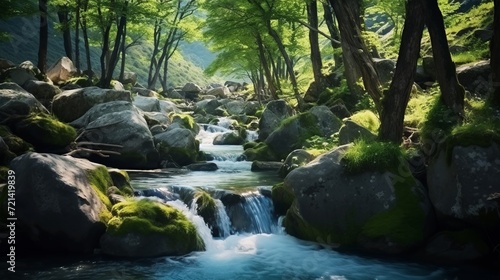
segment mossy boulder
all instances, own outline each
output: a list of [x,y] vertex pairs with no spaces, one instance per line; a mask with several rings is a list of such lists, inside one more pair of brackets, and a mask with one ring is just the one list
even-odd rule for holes
[[303,149],[299,149],[292,151],[287,157],[283,163],[279,171],[280,177],[284,178],[293,170],[297,168],[305,165],[314,159],[314,156],[305,150]]
[[190,130],[193,134],[195,136],[199,133],[200,129],[200,127],[199,126],[191,115],[179,113],[170,113],[169,116],[171,120],[172,124],[176,124],[180,127],[183,128]]
[[32,113],[48,113],[48,110],[30,93],[26,91],[18,85],[14,83],[0,83],[0,122],[8,121],[10,117],[15,116],[24,116],[28,115]]
[[318,106],[312,108],[310,111],[293,116],[283,120],[279,128],[278,128],[269,135],[265,141],[267,145],[277,156],[279,160],[284,159],[288,156],[289,153],[296,149],[302,148],[308,138],[315,136],[329,137],[334,133],[338,131],[342,123],[326,106]]
[[50,154],[28,153],[15,158],[11,163],[11,169],[16,173],[16,216],[18,220],[16,236],[22,249],[26,249],[31,252],[39,250],[45,253],[56,252],[92,253],[98,245],[99,239],[105,230],[105,225],[111,215],[108,209],[111,205],[106,193],[112,182],[105,166],[92,163],[88,160]]
[[16,155],[20,155],[28,151],[32,151],[33,150],[33,146],[25,141],[21,138],[13,134],[12,133],[10,129],[6,126],[4,126],[0,125],[0,136],[8,147],[10,151]]
[[245,139],[236,131],[229,131],[218,135],[214,138],[213,143],[215,145],[242,145],[245,141]]
[[269,135],[277,128],[278,128],[283,120],[293,115],[293,111],[291,107],[283,100],[273,100],[268,103],[262,113],[260,117],[259,126],[259,133],[258,140],[262,141],[266,140]]
[[44,114],[31,114],[15,124],[13,129],[16,135],[17,135],[34,146],[37,151],[49,151],[55,149],[62,149],[66,147],[76,139],[76,130],[72,127],[64,123],[59,121],[52,116]]
[[130,178],[127,172],[124,170],[117,169],[111,168],[112,169],[108,169],[108,171],[111,177],[114,186],[119,190],[119,194],[125,196],[133,196],[134,194],[134,190],[130,183]]
[[357,112],[348,118],[352,121],[367,129],[371,132],[377,135],[380,124],[380,121],[376,114],[369,110],[363,110],[358,112]]
[[346,120],[340,130],[338,136],[340,145],[348,144],[360,139],[371,141],[376,139],[377,135],[372,133],[369,129],[366,128],[351,120]]
[[216,237],[220,237],[220,230],[217,224],[217,208],[215,200],[211,196],[210,194],[203,190],[199,189],[195,193],[193,198],[195,202],[198,215],[200,215],[211,230],[212,236]]
[[276,214],[281,216],[286,214],[287,210],[291,207],[295,197],[292,191],[292,190],[285,188],[283,183],[275,184],[272,188],[272,198],[275,211]]
[[150,257],[180,255],[188,254],[194,251],[203,250],[205,246],[203,241],[198,234],[195,226],[187,218],[182,212],[170,206],[154,201],[146,199],[135,201],[128,201],[116,204],[112,209],[113,218],[109,222],[106,232],[102,237],[100,241],[102,252],[107,255],[123,257]]
[[251,142],[251,144],[245,145],[243,154],[246,160],[251,161],[259,160],[262,161],[275,161],[279,160],[278,156],[276,156],[274,152],[270,149],[269,148],[267,144],[263,142],[258,143],[254,142]]
[[172,162],[178,165],[183,166],[190,164],[196,161],[199,150],[199,142],[195,138],[190,130],[183,128],[176,128],[154,135],[155,142],[159,147],[160,157],[161,161]]
[[350,146],[345,145],[320,156],[306,165],[290,172],[284,180],[284,188],[292,191],[296,199],[287,213],[284,224],[287,232],[300,238],[320,242],[371,251],[379,253],[394,254],[405,252],[420,246],[429,235],[433,233],[435,223],[430,202],[422,185],[412,177],[405,160],[393,162],[393,167],[381,172],[368,170],[358,173],[350,173],[342,161]]

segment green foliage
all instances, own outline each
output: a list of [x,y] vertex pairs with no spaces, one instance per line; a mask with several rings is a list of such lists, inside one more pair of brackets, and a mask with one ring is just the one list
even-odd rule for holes
[[352,115],[349,119],[362,126],[366,128],[375,134],[377,134],[380,125],[380,121],[373,111],[367,110],[362,110]]
[[195,131],[197,127],[196,121],[194,119],[191,115],[179,113],[171,113],[170,112],[169,117],[171,119],[172,123],[178,123],[183,127],[192,131]]
[[333,134],[330,138],[323,137],[318,135],[315,135],[306,139],[304,144],[304,148],[306,151],[314,156],[317,156],[326,152],[338,146],[338,136],[337,134]]
[[449,135],[454,126],[458,124],[459,121],[455,114],[448,107],[444,105],[439,95],[437,95],[434,100],[433,104],[427,115],[426,119],[421,129],[421,137],[424,139],[431,139],[437,141],[442,137]]
[[373,171],[383,172],[394,169],[394,165],[399,163],[404,156],[402,149],[399,146],[389,142],[377,142],[379,141],[369,142],[362,139],[354,142],[353,146],[348,149],[342,160],[348,173],[353,174],[364,172]]
[[405,125],[410,127],[421,128],[426,119],[426,117],[429,111],[433,106],[437,97],[438,92],[427,94],[418,94],[410,98],[406,109],[404,121]]

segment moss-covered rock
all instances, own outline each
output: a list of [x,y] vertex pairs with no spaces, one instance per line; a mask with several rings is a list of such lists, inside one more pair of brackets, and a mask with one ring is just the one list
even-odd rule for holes
[[133,196],[134,194],[134,190],[130,183],[130,178],[128,174],[125,170],[115,169],[108,169],[108,171],[111,177],[114,187],[115,185],[120,192],[119,193],[119,194],[125,196]]
[[244,153],[243,153],[246,158],[246,160],[251,161],[259,160],[262,161],[276,161],[280,159],[269,149],[269,148],[266,143],[262,142],[261,143],[257,143],[255,146],[245,149]]
[[231,131],[218,135],[214,138],[213,143],[215,145],[239,145],[244,144],[245,140],[238,132],[234,131]]
[[143,199],[136,201],[127,201],[114,205],[112,210],[113,218],[109,221],[107,230],[101,239],[101,247],[104,254],[115,256],[128,257],[152,257],[170,255],[182,255],[199,250],[204,250],[204,245],[203,241],[198,234],[195,227],[186,217],[182,212],[170,206],[151,200]]
[[154,135],[155,142],[157,143],[158,150],[160,154],[160,158],[163,166],[167,163],[172,163],[179,166],[183,166],[188,165],[196,161],[199,153],[199,141],[195,139],[192,132],[190,130],[182,128],[175,128],[162,133]]
[[8,146],[10,151],[16,155],[20,155],[26,152],[31,151],[33,150],[33,146],[25,141],[21,138],[13,134],[7,126],[1,126],[0,124],[0,136],[7,145]]
[[198,134],[199,130],[200,132],[200,128],[199,126],[191,115],[179,113],[172,113],[168,115],[172,122],[172,124],[176,124],[180,125],[180,127],[188,129],[194,133],[194,135]]
[[287,211],[291,206],[295,198],[293,192],[290,190],[285,188],[283,183],[275,184],[272,188],[272,194],[271,192],[275,213],[278,215],[285,215]]
[[354,122],[364,127],[369,130],[374,134],[378,134],[378,130],[380,125],[380,121],[376,115],[372,111],[368,110],[363,110],[358,112],[357,112],[350,117],[349,119]]
[[204,220],[211,230],[213,236],[219,236],[219,229],[217,223],[217,216],[216,212],[217,212],[215,200],[210,196],[210,194],[203,190],[200,189],[195,192],[194,198],[196,205],[197,212]]
[[66,124],[59,121],[50,115],[42,114],[31,114],[17,123],[14,128],[15,133],[26,141],[34,145],[36,149],[41,151],[53,149],[64,148],[74,141],[76,137],[76,132],[74,128]]

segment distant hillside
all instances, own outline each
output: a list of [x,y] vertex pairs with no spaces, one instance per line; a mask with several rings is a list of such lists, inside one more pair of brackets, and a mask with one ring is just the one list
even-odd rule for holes
[[[0,29],[10,34],[10,41],[6,42],[0,42],[0,57],[11,60],[15,63],[20,63],[27,60],[37,63],[39,32],[39,21],[38,17],[25,17],[21,18],[14,18],[7,21],[0,21]],[[171,86],[181,86],[188,82],[194,82],[202,86],[204,86],[212,82],[222,82],[217,78],[208,77],[203,73],[203,69],[214,59],[214,55],[209,52],[201,43],[182,44],[180,53],[176,53],[171,60],[169,70],[169,78]],[[152,52],[152,46],[147,44],[143,44],[129,49],[127,53],[127,57],[126,70],[137,73],[140,83],[146,85],[150,55]],[[49,22],[49,31],[48,64],[49,67],[65,54],[60,32],[54,29],[54,22]],[[97,73],[100,72],[100,64],[99,60],[101,52],[99,47],[91,47],[91,60],[93,71]],[[82,38],[80,45],[81,67],[86,70],[85,55]]]

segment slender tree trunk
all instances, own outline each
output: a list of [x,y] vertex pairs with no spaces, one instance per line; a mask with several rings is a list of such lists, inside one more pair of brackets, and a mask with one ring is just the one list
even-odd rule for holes
[[122,36],[127,22],[126,18],[127,6],[128,2],[125,2],[125,7],[123,13],[120,18],[117,28],[117,33],[115,39],[113,50],[109,58],[107,67],[106,72],[105,79],[101,81],[101,87],[105,88],[109,87],[113,74],[115,68],[118,61],[118,54],[120,49]]
[[419,56],[421,40],[424,27],[424,23],[425,15],[422,0],[408,0],[406,7],[406,16],[395,73],[389,89],[384,95],[380,119],[381,123],[379,135],[379,139],[383,141],[390,141],[399,144],[402,140],[404,125],[404,117],[406,108],[408,103],[416,72],[417,61]]
[[455,65],[452,60],[446,35],[443,17],[438,5],[437,0],[425,0],[426,20],[426,24],[430,34],[437,79],[441,89],[441,97],[445,105],[453,111],[459,119],[463,119],[464,99],[465,90],[459,83],[457,78]]
[[80,47],[79,43],[80,19],[80,12],[81,6],[80,0],[78,0],[77,3],[76,11],[75,16],[75,43],[74,41],[75,47],[75,65],[78,70],[79,73],[80,71]]
[[[337,26],[336,25],[333,16],[333,10],[331,6],[327,2],[323,2],[324,15],[323,13],[323,15],[325,23],[329,31],[330,35],[334,40],[330,40],[334,53],[336,49],[341,48],[341,45],[337,42],[340,42],[340,33]],[[340,64],[342,63],[342,59],[338,59]],[[337,65],[337,58],[334,58],[336,63]]]
[[156,57],[158,55],[162,29],[161,24],[160,22],[156,21],[155,23],[154,32],[153,51],[150,62],[148,74],[148,89],[153,89],[156,85],[156,79],[155,71],[158,66],[158,61]]
[[[370,95],[380,113],[381,107],[381,101],[382,95],[380,91],[380,83],[379,78],[370,54],[362,38],[361,33],[359,19],[359,7],[353,3],[358,2],[354,1],[329,0],[334,10],[338,21],[341,37],[341,41],[343,49],[344,60],[344,64],[346,67],[346,77],[351,84],[354,74],[360,73],[363,80],[364,87]],[[347,71],[352,62],[356,70],[351,73]]]
[[124,29],[121,41],[121,62],[119,80],[123,82],[125,69],[126,57],[126,41],[127,27],[125,24]]
[[67,12],[68,7],[62,6],[58,7],[59,11],[57,12],[59,21],[62,27],[63,35],[63,41],[66,57],[68,57],[71,61],[72,59],[72,50],[71,39],[71,35],[68,16],[68,10]]
[[492,105],[496,107],[496,108],[500,108],[500,0],[494,0],[494,15],[493,32],[494,32],[492,40],[490,42],[490,63],[492,74],[493,92],[490,98]]
[[289,56],[281,39],[279,35],[272,27],[269,21],[267,25],[269,35],[274,39],[283,58],[286,65],[290,80],[292,84],[294,95],[296,99],[299,110],[300,111],[305,108],[305,103],[299,92],[298,85],[294,71],[293,67],[293,63]]
[[47,8],[47,4],[48,0],[39,0],[40,23],[39,27],[40,31],[38,57],[38,67],[42,73],[46,72],[47,57],[48,41],[48,31]]
[[90,54],[90,48],[88,32],[86,12],[88,11],[88,0],[84,0],[83,5],[83,10],[84,12],[83,16],[81,20],[81,25],[84,41],[85,52],[87,68],[87,71],[89,75],[89,80],[93,79],[92,78],[92,66]]
[[261,65],[264,71],[264,72],[270,92],[271,95],[274,100],[278,99],[277,93],[277,89],[274,83],[274,80],[268,64],[268,62],[265,55],[265,51],[261,35],[257,32],[255,36],[259,52],[259,57]]
[[321,83],[322,75],[322,62],[320,49],[319,44],[318,32],[312,29],[318,29],[318,13],[317,0],[310,0],[307,4],[307,11],[309,26],[310,24],[313,28],[309,29],[309,39],[311,51],[310,55],[312,66],[313,73],[315,82],[319,85]]

